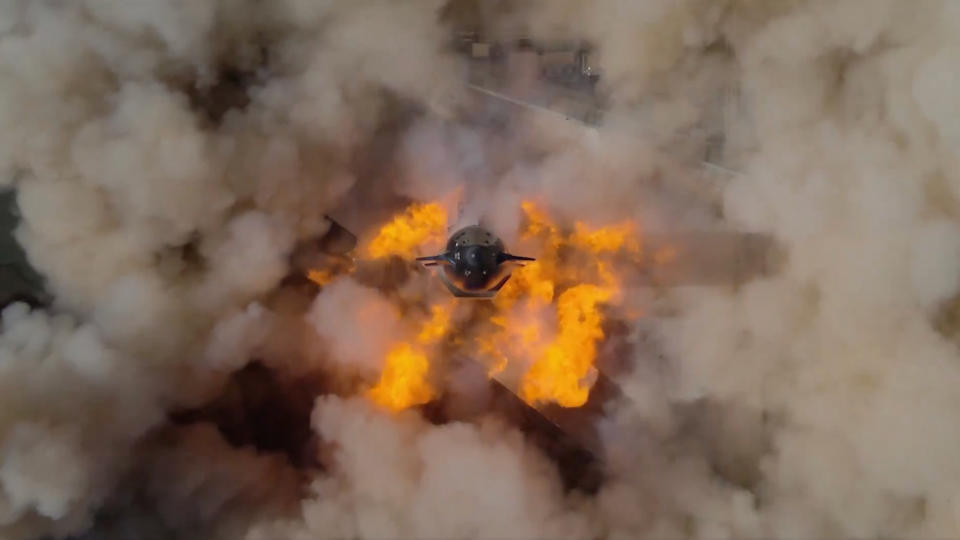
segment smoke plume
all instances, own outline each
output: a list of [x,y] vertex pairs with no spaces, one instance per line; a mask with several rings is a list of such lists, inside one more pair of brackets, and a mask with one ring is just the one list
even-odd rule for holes
[[[16,236],[55,300],[48,306],[7,305],[0,325],[0,537],[5,538],[716,538],[951,537],[960,533],[960,429],[953,416],[960,407],[960,130],[956,122],[960,84],[960,4],[937,0],[761,1],[745,0],[283,1],[11,0],[0,5],[0,188],[14,189],[21,220]],[[613,270],[622,281],[598,350],[619,393],[591,414],[603,479],[595,490],[567,486],[571,466],[498,402],[476,360],[430,337],[431,306],[442,306],[446,331],[464,341],[483,329],[484,306],[446,302],[446,290],[398,258],[358,266],[332,283],[311,284],[293,261],[338,218],[366,245],[382,225],[412,201],[437,203],[450,227],[482,221],[516,252],[541,249],[523,233],[523,203],[536,203],[561,227],[634,225],[640,239],[687,229],[769,235],[784,254],[780,271],[742,283],[643,288],[630,281],[639,270],[621,262]],[[594,128],[533,107],[494,103],[467,88],[469,67],[451,44],[464,26],[481,27],[487,39],[590,42],[605,114]],[[388,412],[369,395],[397,362],[424,361],[421,384],[443,389],[440,401]],[[719,134],[726,157],[722,174],[704,174],[697,162]],[[512,306],[506,318],[546,321],[557,308]],[[644,257],[667,262],[672,252],[655,250]]]

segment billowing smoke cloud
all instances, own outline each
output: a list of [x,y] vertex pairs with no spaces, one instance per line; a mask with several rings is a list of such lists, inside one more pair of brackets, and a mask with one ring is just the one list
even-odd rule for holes
[[[379,294],[376,289],[364,287],[349,279],[342,279],[325,288],[317,297],[307,317],[315,332],[324,342],[330,353],[331,360],[342,364],[341,370],[348,373],[352,371],[375,378],[382,368],[382,362],[391,344],[404,338],[401,315],[396,308]],[[374,334],[369,334],[362,328],[377,328]]]
[[[957,106],[960,9],[951,2],[667,1],[413,2],[246,2],[13,1],[0,5],[0,187],[16,189],[22,223],[17,236],[56,299],[47,309],[5,308],[0,339],[0,537],[68,537],[359,538],[462,537],[946,537],[958,534],[960,358],[957,351],[960,248]],[[624,302],[666,316],[631,319],[629,372],[614,377],[624,396],[610,403],[600,421],[605,479],[596,495],[564,490],[556,463],[474,394],[462,421],[440,423],[419,409],[387,414],[356,390],[377,377],[391,345],[427,316],[415,309],[438,293],[404,268],[368,270],[305,295],[289,277],[291,254],[327,229],[326,212],[340,211],[363,239],[405,199],[454,201],[459,196],[465,222],[483,217],[509,244],[518,239],[520,200],[537,200],[559,220],[605,224],[629,218],[649,229],[712,227],[770,234],[787,253],[780,273],[736,287],[682,287],[656,294],[626,289]],[[464,86],[466,68],[447,47],[460,16],[479,21],[490,36],[590,40],[595,46],[608,115],[597,129],[518,109],[481,110]],[[705,143],[698,128],[715,120],[713,98],[736,90],[739,102],[721,113],[725,147],[738,174],[704,179],[687,164]],[[481,374],[440,355],[456,391]]]
[[108,495],[112,486],[110,482],[127,467],[128,450],[148,429],[163,419],[159,386],[151,376],[151,369],[105,343],[97,328],[89,324],[78,324],[68,315],[48,316],[42,313],[30,313],[24,304],[14,304],[3,310],[1,351],[4,406],[2,422],[3,440],[3,460],[0,466],[2,513],[6,535],[17,537],[41,531],[67,533],[89,527],[92,514]]
[[[381,538],[437,538],[466,536],[579,538],[591,533],[586,513],[572,512],[572,503],[563,502],[559,482],[542,456],[525,445],[519,434],[490,421],[476,426],[459,423],[437,428],[414,416],[391,419],[376,411],[366,401],[346,402],[335,398],[318,400],[313,419],[314,428],[338,443],[333,457],[339,465],[336,474],[316,480],[311,486],[311,495],[303,503],[303,523],[275,523],[253,530],[249,538],[301,537],[318,538],[372,537]],[[476,479],[481,485],[467,487],[450,479],[458,477]]]

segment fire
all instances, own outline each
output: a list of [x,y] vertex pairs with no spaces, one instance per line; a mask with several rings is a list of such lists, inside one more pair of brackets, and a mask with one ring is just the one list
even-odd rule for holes
[[491,360],[487,368],[487,376],[491,378],[495,377],[506,369],[509,362],[507,355],[501,351],[493,340],[480,338],[478,342],[480,352],[488,356]]
[[427,352],[430,346],[439,342],[449,331],[451,324],[451,313],[449,307],[434,304],[431,308],[431,317],[422,326],[417,336],[415,344],[403,342],[394,345],[387,354],[385,367],[377,384],[368,392],[368,396],[376,403],[394,412],[429,402],[436,395],[429,381],[430,361]]
[[555,282],[553,278],[555,274],[556,262],[550,259],[549,253],[542,258],[514,271],[511,278],[494,300],[495,305],[501,309],[509,308],[520,298],[525,296],[546,303],[553,301],[555,287]]
[[524,239],[538,239],[543,243],[544,249],[534,262],[529,263],[513,272],[512,277],[494,300],[497,307],[502,310],[507,309],[520,297],[531,297],[546,304],[553,300],[559,267],[558,256],[564,241],[560,231],[550,221],[547,214],[530,202],[523,202],[522,207],[527,219],[527,226],[522,235]]
[[426,354],[407,343],[400,343],[392,348],[389,352],[386,359],[386,365],[382,373],[378,384],[369,391],[369,396],[374,402],[391,410],[397,411],[428,402],[433,398],[434,392],[427,379],[429,371],[429,361]]
[[476,343],[480,352],[486,356],[488,376],[493,377],[503,372],[508,367],[510,356],[533,357],[543,345],[543,337],[546,331],[540,318],[533,314],[520,311],[510,313],[506,316],[498,315],[490,318],[491,327],[488,332],[482,333],[477,337]]
[[310,269],[307,274],[307,278],[321,287],[330,283],[335,277],[333,273],[325,270]]
[[447,214],[445,208],[437,203],[418,204],[410,205],[401,215],[396,216],[393,220],[382,227],[375,238],[371,241],[367,249],[368,254],[373,258],[382,258],[392,256],[412,257],[419,246],[432,241],[442,241],[447,221]]
[[[628,222],[601,228],[592,228],[581,222],[575,223],[573,232],[563,233],[541,209],[529,202],[522,205],[528,223],[522,235],[525,240],[539,242],[543,247],[536,261],[516,270],[514,275],[494,301],[501,314],[491,319],[494,332],[477,337],[478,349],[489,358],[491,376],[503,372],[511,359],[528,359],[530,365],[520,382],[520,396],[529,403],[554,402],[565,407],[581,407],[587,400],[594,381],[597,343],[604,338],[602,305],[611,301],[619,289],[619,281],[604,257],[624,252],[636,256],[641,253],[641,244],[633,224]],[[535,305],[548,305],[555,301],[555,329],[547,340]],[[507,323],[503,313],[515,314],[517,319]]]
[[546,233],[554,240],[559,240],[559,234],[557,229],[550,221],[546,213],[539,208],[534,203],[527,201],[521,202],[521,207],[527,219],[528,224],[524,235],[529,237],[542,235]]
[[634,254],[640,251],[640,243],[634,235],[634,229],[632,223],[625,223],[595,230],[591,230],[581,222],[576,222],[575,230],[569,239],[572,245],[594,254],[618,252],[617,251],[624,250]]
[[604,337],[601,327],[603,319],[597,306],[610,299],[611,291],[603,287],[589,284],[575,286],[562,293],[557,302],[558,335],[524,376],[521,388],[521,397],[529,403],[553,401],[564,407],[579,407],[587,401],[593,381],[587,377],[595,372],[596,343]]
[[450,310],[440,305],[435,305],[431,307],[431,318],[422,328],[418,336],[417,341],[422,344],[427,345],[435,342],[442,338],[448,331],[450,327],[451,317]]
[[[636,260],[641,254],[640,236],[633,223],[627,222],[597,228],[577,221],[570,230],[560,229],[543,209],[526,201],[522,206],[527,222],[521,235],[524,242],[538,244],[537,260],[516,269],[511,279],[494,299],[495,313],[474,333],[472,343],[485,359],[489,377],[499,376],[508,370],[518,385],[518,394],[530,404],[556,403],[564,407],[579,407],[587,401],[596,377],[597,345],[604,337],[604,305],[616,300],[621,285],[612,265],[618,256],[625,254]],[[420,324],[413,340],[395,344],[388,352],[380,379],[367,394],[374,402],[395,411],[426,403],[436,396],[430,383],[431,359],[437,352],[436,345],[450,333],[452,304],[431,306],[429,316]],[[373,258],[396,255],[411,257],[422,244],[443,239],[447,217],[441,204],[414,204],[382,228],[367,248]],[[658,261],[670,255],[657,253]],[[317,274],[315,281],[327,278]],[[462,336],[456,343],[463,345]]]

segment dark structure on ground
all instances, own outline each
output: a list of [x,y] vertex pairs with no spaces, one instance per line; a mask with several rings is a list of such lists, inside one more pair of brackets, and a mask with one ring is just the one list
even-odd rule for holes
[[51,299],[44,289],[43,279],[30,265],[23,250],[16,240],[14,234],[19,221],[14,190],[0,191],[0,308],[14,302],[24,302],[35,308],[49,304]]

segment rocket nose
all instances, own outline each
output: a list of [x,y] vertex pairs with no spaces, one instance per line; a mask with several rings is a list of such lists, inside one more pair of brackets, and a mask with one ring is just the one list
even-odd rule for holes
[[465,264],[473,266],[478,265],[481,261],[481,256],[480,249],[476,246],[470,246],[462,249],[462,258]]

